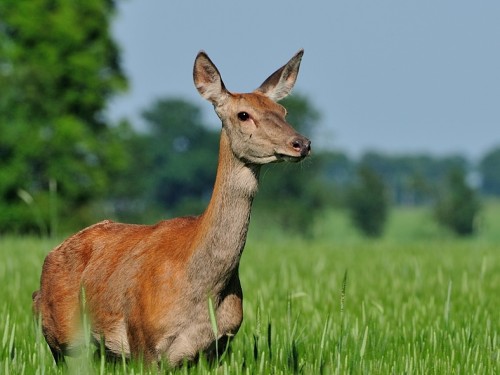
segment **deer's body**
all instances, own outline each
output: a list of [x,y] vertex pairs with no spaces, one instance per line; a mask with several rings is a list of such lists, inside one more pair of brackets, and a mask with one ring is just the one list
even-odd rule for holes
[[[212,353],[215,339],[222,340],[221,345],[238,331],[242,320],[242,292],[238,275],[238,268],[248,229],[252,201],[257,189],[260,166],[273,161],[286,160],[298,161],[309,154],[310,142],[295,132],[284,120],[285,110],[272,100],[286,96],[295,82],[302,52],[299,52],[289,63],[269,77],[259,89],[249,94],[232,94],[227,91],[215,66],[203,52],[199,54],[195,63],[194,78],[198,89],[203,96],[212,102],[223,123],[216,180],[211,200],[205,212],[201,216],[170,219],[151,226],[122,224],[109,221],[100,222],[73,235],[48,254],[43,266],[40,290],[33,294],[34,312],[41,315],[43,333],[56,360],[60,360],[82,341],[81,311],[83,307],[88,311],[92,334],[97,342],[104,340],[107,352],[130,357],[142,357],[150,363],[165,357],[173,366],[194,358],[201,352]],[[208,298],[213,300],[218,332],[216,339],[209,318]]]

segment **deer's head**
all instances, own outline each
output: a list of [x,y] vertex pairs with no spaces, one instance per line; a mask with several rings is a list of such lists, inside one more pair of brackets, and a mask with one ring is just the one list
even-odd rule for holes
[[193,74],[195,84],[200,94],[214,105],[215,110],[222,122],[223,129],[227,132],[233,153],[238,158],[248,164],[264,164],[281,161],[300,161],[310,154],[311,149],[309,140],[295,131],[285,118],[287,113],[286,109],[276,102],[287,96],[291,91],[297,78],[303,51],[301,49],[290,61],[267,78],[259,88],[250,93],[232,93],[226,89],[218,69],[203,51],[198,54],[195,61]]

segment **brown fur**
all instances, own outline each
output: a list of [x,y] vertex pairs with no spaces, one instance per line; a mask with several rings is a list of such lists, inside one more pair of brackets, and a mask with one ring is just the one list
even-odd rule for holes
[[[43,265],[40,290],[33,293],[33,312],[41,317],[43,333],[56,361],[60,361],[83,341],[82,312],[88,313],[93,337],[97,341],[104,340],[107,351],[116,355],[140,358],[152,363],[165,357],[172,366],[193,359],[201,352],[210,352],[215,339],[209,316],[208,300],[212,299],[215,307],[218,332],[217,339],[225,340],[237,333],[242,321],[242,292],[238,275],[239,260],[245,243],[249,223],[252,200],[257,190],[260,165],[282,160],[299,161],[309,154],[311,142],[294,131],[284,118],[286,111],[271,99],[279,99],[288,93],[295,82],[302,52],[293,57],[289,63],[275,73],[255,92],[248,94],[233,94],[226,90],[215,65],[202,51],[195,61],[194,79],[200,94],[213,103],[222,123],[218,168],[213,194],[207,209],[199,217],[185,217],[163,221],[153,226],[120,224],[107,220],[86,228],[70,237],[48,254]],[[243,111],[248,112],[251,118],[242,122],[237,114]],[[286,72],[286,77],[281,77],[280,72]]]

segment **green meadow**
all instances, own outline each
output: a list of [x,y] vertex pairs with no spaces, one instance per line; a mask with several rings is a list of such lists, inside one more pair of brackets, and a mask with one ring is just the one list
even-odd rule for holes
[[0,241],[0,374],[140,374],[144,373],[223,374],[499,374],[500,367],[500,203],[487,202],[478,221],[478,234],[470,238],[460,239],[438,227],[427,208],[400,208],[393,210],[383,238],[373,240],[365,239],[354,230],[343,212],[333,211],[315,219],[313,235],[305,238],[298,233],[284,233],[255,211],[240,268],[244,297],[244,322],[231,347],[219,360],[219,364],[208,364],[204,361],[174,370],[161,363],[159,370],[145,368],[142,364],[123,361],[108,363],[90,346],[78,357],[69,359],[67,367],[58,368],[54,365],[51,354],[33,320],[31,313],[31,293],[38,288],[41,266],[45,255],[59,241],[29,237],[2,237]]

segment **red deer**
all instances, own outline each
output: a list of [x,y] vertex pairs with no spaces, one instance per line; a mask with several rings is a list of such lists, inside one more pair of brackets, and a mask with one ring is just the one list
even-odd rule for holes
[[[303,53],[301,49],[290,61],[266,79],[260,87],[251,93],[232,93],[227,90],[215,65],[203,51],[196,56],[193,73],[194,82],[200,95],[211,102],[222,123],[217,171],[213,194],[205,211],[197,217],[183,217],[162,221],[154,225],[137,225],[118,223],[106,220],[84,229],[68,238],[48,254],[43,265],[40,290],[33,293],[33,311],[40,318],[43,334],[57,363],[64,362],[64,357],[83,342],[81,317],[83,292],[93,340],[104,343],[107,354],[139,359],[152,363],[165,359],[172,367],[193,360],[201,353],[213,356],[216,339],[223,348],[229,339],[236,334],[242,322],[242,292],[238,272],[240,259],[246,240],[252,202],[257,190],[261,165],[283,161],[298,162],[310,154],[310,141],[295,131],[285,120],[286,110],[276,102],[287,96],[295,84]],[[217,327],[217,336],[210,321],[209,299],[211,299]]]

